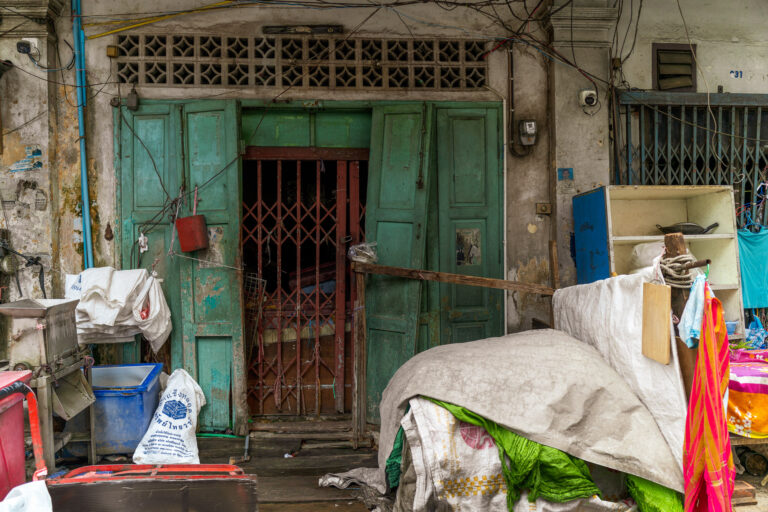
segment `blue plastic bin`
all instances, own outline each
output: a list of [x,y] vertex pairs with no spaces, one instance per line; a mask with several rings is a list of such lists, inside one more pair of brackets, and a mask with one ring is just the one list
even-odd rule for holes
[[95,428],[96,450],[97,454],[132,454],[146,432],[158,404],[160,387],[159,378],[163,364],[128,364],[119,365],[94,366],[92,370],[92,385],[95,397]]

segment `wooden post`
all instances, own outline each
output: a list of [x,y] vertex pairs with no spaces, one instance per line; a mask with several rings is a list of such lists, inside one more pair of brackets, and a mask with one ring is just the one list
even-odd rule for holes
[[[671,258],[687,253],[684,237],[682,233],[670,233],[665,235],[664,240],[666,251],[665,256]],[[688,291],[683,289],[672,287],[671,303],[672,311],[679,319],[687,301]]]
[[[551,287],[556,290],[560,287],[559,270],[559,264],[557,252],[557,244],[556,240],[550,240],[549,243],[550,268],[551,278]],[[553,330],[555,328],[554,321],[554,305],[552,300],[550,304],[550,326]]]
[[[695,366],[697,350],[688,348],[686,344],[677,336],[677,326],[674,326],[678,357],[678,364],[681,370],[687,400],[689,399],[692,386],[693,375],[695,370]],[[666,251],[665,257],[675,257],[686,253],[685,239],[682,233],[671,233],[665,235],[664,240]],[[671,287],[671,310],[679,319],[684,309],[689,294],[688,290]]]
[[365,274],[357,271],[353,273],[355,277],[356,297],[353,313],[353,344],[354,350],[353,373],[353,392],[352,414],[353,448],[357,448],[365,436],[366,426],[366,366],[367,362],[366,347]]
[[559,267],[559,263],[557,249],[557,242],[554,240],[550,240],[549,243],[550,267],[551,275],[551,284],[552,288],[556,290],[560,288]]

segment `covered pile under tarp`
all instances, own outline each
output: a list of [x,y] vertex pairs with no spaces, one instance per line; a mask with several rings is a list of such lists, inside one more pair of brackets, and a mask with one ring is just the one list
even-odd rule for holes
[[[393,512],[431,512],[437,510],[477,510],[501,512],[544,509],[555,503],[571,505],[556,510],[589,510],[607,512],[626,512],[630,507],[625,504],[604,502],[598,497],[601,493],[584,462],[563,452],[534,442],[517,435],[461,407],[419,397],[409,400],[410,408],[401,423],[408,445],[399,447],[404,463],[396,467],[398,489]],[[387,473],[392,487],[393,468],[389,466]],[[518,502],[524,495],[525,503]],[[395,442],[393,455],[398,448]]]
[[363,482],[383,493],[387,491],[385,467],[410,399],[417,396],[426,396],[463,407],[528,439],[563,451],[580,459],[644,478],[679,491],[683,490],[683,478],[680,466],[650,413],[619,375],[608,365],[594,348],[561,332],[553,330],[537,330],[467,343],[439,346],[414,356],[397,371],[384,391],[380,407],[382,421],[379,442],[379,469],[361,468],[338,476]]
[[676,345],[670,337],[671,357],[670,364],[664,365],[642,354],[643,283],[652,281],[652,269],[647,269],[639,274],[619,276],[587,284],[556,290],[553,300],[555,327],[581,341],[595,347],[611,367],[617,371],[653,416],[681,468],[687,404],[682,377],[679,366]]

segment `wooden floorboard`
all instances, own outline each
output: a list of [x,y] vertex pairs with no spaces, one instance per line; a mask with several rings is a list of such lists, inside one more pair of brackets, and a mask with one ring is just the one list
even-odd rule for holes
[[[366,511],[365,507],[354,498],[354,490],[344,490],[318,487],[318,480],[323,474],[342,472],[361,467],[374,467],[378,465],[376,452],[370,449],[361,448],[357,450],[334,443],[315,441],[307,442],[294,432],[286,436],[260,432],[249,440],[250,461],[237,463],[246,473],[258,475],[259,510],[263,512],[278,511],[285,512],[318,511]],[[222,438],[199,438],[198,442],[201,464],[227,464],[230,457],[242,457],[244,449],[244,439]],[[313,438],[319,433],[311,433],[309,437]],[[286,452],[295,456],[286,458]]]
[[259,504],[259,512],[367,512],[368,510],[362,502],[352,501],[348,502],[321,502],[290,504],[286,503],[264,504]]
[[287,476],[285,477],[259,477],[258,484],[259,503],[290,503],[355,501],[351,490],[342,490],[334,488],[324,488],[318,486],[318,476]]

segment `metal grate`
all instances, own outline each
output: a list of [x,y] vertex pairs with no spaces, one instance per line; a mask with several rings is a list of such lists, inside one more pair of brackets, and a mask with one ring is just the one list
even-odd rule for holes
[[249,402],[252,413],[259,415],[297,415],[342,413],[351,410],[352,347],[348,327],[354,295],[348,284],[350,271],[346,256],[347,247],[362,240],[365,209],[361,176],[368,163],[359,156],[354,157],[336,149],[339,160],[314,159],[307,148],[258,148],[249,150],[245,157],[241,239],[243,262],[258,272],[246,275],[244,286],[246,308],[245,327],[248,334]]
[[614,150],[614,184],[658,185],[733,185],[739,209],[739,224],[743,225],[748,213],[757,221],[768,222],[768,210],[754,196],[760,185],[768,180],[768,95],[711,94],[708,109],[706,94],[633,92],[622,93],[613,116],[615,133],[619,141]]
[[473,90],[485,88],[487,81],[486,41],[467,40],[369,39],[298,36],[232,37],[224,35],[182,35],[130,34],[116,36],[118,80],[122,83],[134,83],[145,86],[196,87],[292,87],[308,89],[439,90]]

